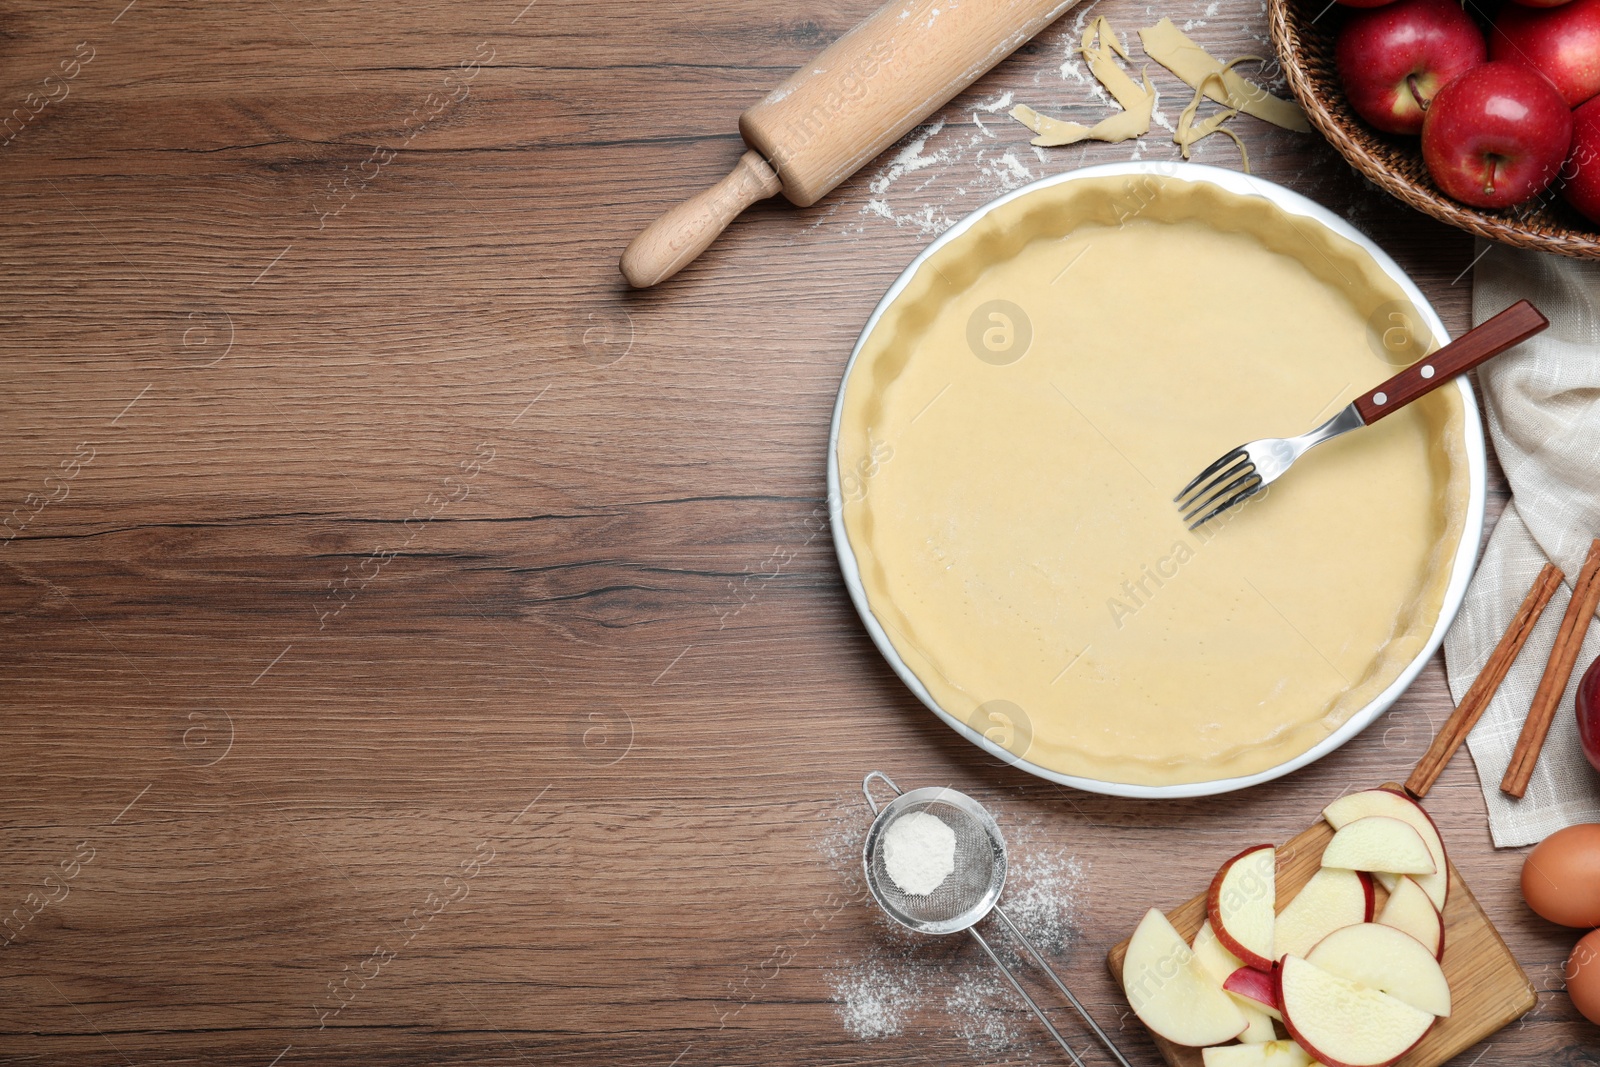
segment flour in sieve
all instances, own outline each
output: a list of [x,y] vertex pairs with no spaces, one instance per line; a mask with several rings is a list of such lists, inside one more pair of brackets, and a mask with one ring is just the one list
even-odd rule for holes
[[[1036,1062],[1060,1053],[997,971],[966,939],[918,936],[893,922],[864,895],[852,892],[850,909],[837,920],[842,927],[854,926],[866,935],[858,950],[830,961],[824,975],[843,1031],[857,1040],[878,1041],[909,1034],[950,1036],[967,1045],[973,1061],[986,1064]],[[1075,954],[1089,888],[1089,865],[1062,846],[1059,816],[1038,814],[984,797],[1005,828],[1011,864],[1003,905],[1012,919],[1065,976]],[[821,860],[845,886],[859,885],[862,843],[869,820],[856,794],[844,794],[824,811],[815,843]],[[990,925],[991,943],[1007,964],[1031,974],[1033,965],[1004,930]]]
[[935,891],[954,870],[956,840],[954,831],[938,817],[924,811],[909,814],[896,819],[884,834],[883,846],[885,866],[892,881],[906,894],[916,896],[928,895]]

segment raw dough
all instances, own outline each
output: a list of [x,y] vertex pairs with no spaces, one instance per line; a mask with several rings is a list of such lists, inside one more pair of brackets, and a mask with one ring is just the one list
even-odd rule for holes
[[1102,781],[1154,785],[1207,781],[1270,769],[1310,749],[1386,688],[1421,650],[1437,620],[1469,499],[1461,396],[1453,387],[1309,454],[1263,496],[1196,533],[1186,532],[1170,497],[1207,462],[1246,439],[1303,432],[1391,373],[1367,325],[1403,294],[1361,248],[1260,198],[1237,196],[1201,182],[1136,176],[1076,180],[1042,188],[996,210],[930,257],[867,337],[845,385],[838,446],[839,475],[860,471],[841,513],[869,606],[903,660],[945,712],[981,731],[1004,719],[1003,745],[1041,767]]
[[[1139,31],[1146,54],[1176,75],[1194,90],[1202,90],[1214,101],[1295,132],[1310,132],[1310,127],[1301,108],[1296,102],[1276,97],[1231,70],[1232,64],[1225,65],[1207,52],[1175,26],[1169,18],[1163,18],[1154,26]],[[1207,81],[1214,75],[1220,76],[1221,82]]]
[[1241,138],[1232,130],[1222,125],[1240,112],[1238,108],[1230,108],[1217,113],[1198,123],[1194,122],[1199,108],[1206,95],[1206,87],[1213,83],[1222,83],[1224,75],[1236,64],[1255,57],[1239,57],[1225,65],[1221,73],[1208,75],[1196,91],[1191,101],[1180,114],[1173,141],[1180,146],[1182,157],[1186,160],[1190,158],[1192,146],[1207,137],[1220,132],[1233,140],[1240,152],[1243,172],[1250,173],[1248,152]]
[[1043,116],[1027,105],[1017,105],[1008,114],[1038,134],[1030,143],[1036,146],[1049,147],[1069,145],[1085,140],[1119,142],[1145,135],[1150,127],[1156,96],[1147,74],[1143,74],[1143,89],[1117,64],[1114,54],[1127,61],[1129,55],[1104,16],[1091,20],[1085,29],[1080,50],[1093,74],[1112,96],[1123,110],[1100,121],[1092,128],[1079,123]]

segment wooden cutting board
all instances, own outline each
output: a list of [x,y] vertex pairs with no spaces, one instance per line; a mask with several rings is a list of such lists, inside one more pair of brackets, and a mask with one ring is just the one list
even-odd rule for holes
[[[1438,1067],[1533,1009],[1538,999],[1532,984],[1452,863],[1450,867],[1450,889],[1445,909],[1445,952],[1441,962],[1452,991],[1452,1014],[1438,1023],[1395,1067]],[[1278,850],[1276,880],[1277,906],[1280,911],[1319,868],[1321,855],[1334,830],[1322,819]],[[1166,914],[1184,939],[1191,941],[1206,918],[1204,892]],[[1165,1062],[1173,1067],[1202,1067],[1201,1050],[1178,1045],[1151,1034]],[[1108,952],[1107,965],[1120,989],[1127,939]],[[1378,884],[1378,909],[1387,896]]]

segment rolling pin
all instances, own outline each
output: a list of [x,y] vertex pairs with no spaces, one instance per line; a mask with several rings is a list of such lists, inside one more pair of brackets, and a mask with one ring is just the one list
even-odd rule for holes
[[631,242],[621,258],[621,271],[631,285],[644,289],[670,277],[699,255],[746,207],[780,192],[796,206],[809,207],[1070,8],[1078,0],[891,0],[739,117],[739,130],[749,148],[726,178],[658,218]]

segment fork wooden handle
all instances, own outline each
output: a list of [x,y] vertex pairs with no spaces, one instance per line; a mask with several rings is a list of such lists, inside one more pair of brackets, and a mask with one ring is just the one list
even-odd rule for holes
[[1526,300],[1522,300],[1355,400],[1354,404],[1364,423],[1369,425],[1434,390],[1446,382],[1546,329],[1549,325],[1548,319]]

